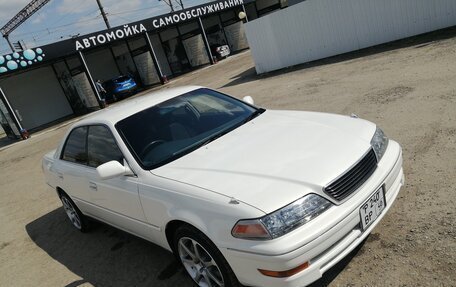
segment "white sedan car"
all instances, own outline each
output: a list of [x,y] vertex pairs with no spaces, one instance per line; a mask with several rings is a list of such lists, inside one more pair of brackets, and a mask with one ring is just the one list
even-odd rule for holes
[[182,87],[148,95],[99,111],[73,125],[58,148],[44,157],[43,166],[47,183],[56,191],[72,224],[81,231],[86,231],[92,218],[146,239],[175,253],[190,276],[198,286],[304,286],[316,280],[363,241],[391,207],[403,184],[402,153],[399,144],[387,138],[375,124],[355,117],[309,112],[267,110],[255,107],[250,97],[241,101],[216,91],[201,87]]

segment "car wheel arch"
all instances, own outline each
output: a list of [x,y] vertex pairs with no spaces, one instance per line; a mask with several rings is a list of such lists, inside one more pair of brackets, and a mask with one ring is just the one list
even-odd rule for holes
[[64,210],[67,212],[65,209],[64,198],[65,198],[69,201],[69,205],[73,208],[73,210],[77,215],[78,218],[80,222],[80,226],[76,228],[80,231],[84,233],[85,233],[90,230],[91,225],[88,218],[82,213],[78,207],[74,202],[70,196],[61,188],[60,187],[56,187],[56,191],[59,198],[62,202]]
[[[180,244],[180,240],[184,238],[197,244],[208,254],[213,263],[214,259],[220,275],[222,275],[223,281],[227,280],[227,286],[238,287],[242,286],[239,282],[230,265],[227,261],[217,245],[204,233],[199,229],[192,225],[182,220],[172,220],[167,224],[166,232],[167,238],[175,257],[177,261],[181,262],[182,266],[186,269],[181,258],[181,253],[178,246]],[[190,275],[192,274],[187,270],[187,274]],[[223,267],[225,271],[221,271]],[[192,276],[191,277],[195,280]]]
[[167,242],[171,250],[176,254],[176,250],[174,250],[174,245],[173,243],[174,239],[174,235],[177,229],[182,226],[188,226],[195,229],[203,234],[210,240],[214,242],[210,235],[208,233],[206,229],[202,228],[199,226],[182,219],[173,219],[166,224],[165,230],[165,234]]

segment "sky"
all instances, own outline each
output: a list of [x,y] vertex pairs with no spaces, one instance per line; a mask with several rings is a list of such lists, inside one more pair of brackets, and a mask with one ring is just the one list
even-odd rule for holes
[[[43,7],[25,22],[10,34],[9,38],[11,42],[24,41],[27,48],[31,48],[67,39],[74,35],[80,34],[82,35],[107,28],[100,13],[96,0],[52,0]],[[157,0],[101,0],[110,23],[112,27],[170,12],[170,8],[165,2]],[[32,0],[0,0],[0,27],[2,27],[23,8]],[[0,43],[0,55],[12,53],[5,39],[1,36]],[[211,0],[182,0],[183,4],[186,8],[204,3]],[[175,10],[179,10],[178,0],[172,0]]]

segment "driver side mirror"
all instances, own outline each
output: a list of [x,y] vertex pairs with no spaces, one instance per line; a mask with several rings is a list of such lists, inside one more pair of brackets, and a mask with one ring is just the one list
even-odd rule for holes
[[249,105],[254,105],[254,101],[252,97],[250,96],[244,96],[242,100],[246,103],[251,104]]
[[99,177],[104,180],[113,178],[121,176],[129,176],[134,175],[134,174],[126,162],[125,161],[125,165],[120,164],[118,161],[113,160],[105,163],[97,167],[96,170],[98,174]]

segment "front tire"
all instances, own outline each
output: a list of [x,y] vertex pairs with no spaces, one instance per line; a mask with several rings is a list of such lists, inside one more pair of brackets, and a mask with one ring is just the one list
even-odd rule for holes
[[66,213],[68,218],[72,224],[75,228],[82,232],[87,232],[89,229],[89,223],[88,219],[84,216],[71,199],[68,195],[62,192],[60,196],[60,199],[63,205],[63,208]]
[[238,281],[233,271],[221,253],[213,243],[202,233],[196,229],[187,225],[183,225],[177,229],[174,235],[174,250],[178,258],[184,267],[188,274],[199,287],[239,287],[243,286]]

